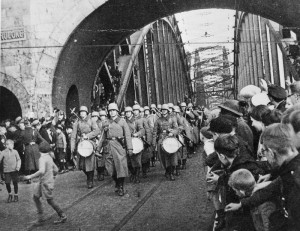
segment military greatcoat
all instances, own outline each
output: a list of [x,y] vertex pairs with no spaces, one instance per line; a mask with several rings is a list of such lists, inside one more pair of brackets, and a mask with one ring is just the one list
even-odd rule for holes
[[156,144],[158,145],[158,155],[164,168],[171,166],[176,166],[177,164],[177,155],[176,153],[170,154],[164,151],[162,147],[162,143],[165,138],[167,137],[169,132],[171,131],[175,138],[178,134],[178,125],[175,118],[169,115],[165,117],[163,117],[163,116],[157,119],[154,126],[152,143],[155,148]]
[[[96,138],[100,131],[96,122],[91,119],[91,118],[87,117],[86,119],[81,119],[75,122],[73,126],[73,130],[71,136],[71,152],[73,153],[74,151],[81,139],[83,134],[86,134],[87,138],[92,141],[95,146],[95,140],[92,140]],[[83,170],[89,172],[89,171],[93,171],[95,168],[95,156],[93,152],[91,155],[87,157],[83,157],[78,154],[77,157],[77,163],[79,170]]]
[[[128,171],[127,158],[126,151],[134,149],[132,147],[131,133],[128,125],[124,119],[118,117],[114,120],[109,118],[107,125],[103,127],[104,131],[105,139],[104,141],[100,141],[98,147],[100,150],[102,146],[105,157],[105,164],[106,168],[111,176],[117,176],[117,178],[126,177],[128,176]],[[122,141],[120,140],[124,140],[124,144]]]

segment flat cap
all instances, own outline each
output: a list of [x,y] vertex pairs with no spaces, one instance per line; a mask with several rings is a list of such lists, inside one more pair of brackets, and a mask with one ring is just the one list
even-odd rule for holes
[[285,89],[279,86],[275,85],[270,85],[268,88],[268,95],[272,97],[276,98],[280,100],[284,100],[287,96]]

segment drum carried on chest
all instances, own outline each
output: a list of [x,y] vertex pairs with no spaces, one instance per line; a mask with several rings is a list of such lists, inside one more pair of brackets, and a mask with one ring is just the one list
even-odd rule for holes
[[144,148],[144,144],[142,140],[141,139],[137,137],[133,137],[132,140],[133,150],[133,154],[137,154],[141,152]]
[[94,151],[96,145],[93,141],[89,140],[83,140],[79,142],[77,148],[77,152],[83,157],[87,157],[91,155]]
[[170,154],[176,153],[182,145],[180,143],[175,137],[169,137],[165,138],[162,142],[162,149],[166,152]]

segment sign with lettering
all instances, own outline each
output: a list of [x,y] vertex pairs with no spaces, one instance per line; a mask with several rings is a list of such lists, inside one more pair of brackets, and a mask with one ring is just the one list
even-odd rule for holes
[[1,43],[10,42],[25,40],[26,39],[25,35],[25,31],[23,27],[21,28],[19,28],[5,29],[1,31]]

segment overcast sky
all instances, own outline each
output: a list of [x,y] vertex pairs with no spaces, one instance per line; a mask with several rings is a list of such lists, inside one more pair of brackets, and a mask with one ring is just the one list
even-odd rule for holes
[[179,27],[182,32],[182,38],[184,43],[188,43],[185,46],[186,51],[191,52],[200,47],[204,47],[214,45],[224,45],[228,48],[230,53],[233,49],[233,45],[234,29],[233,30],[234,22],[234,15],[235,11],[231,10],[215,9],[210,9],[208,10],[198,10],[192,11],[176,14],[177,22],[178,20]]

